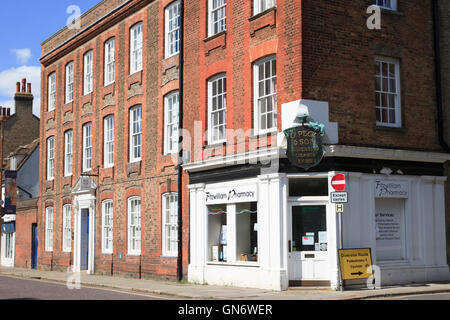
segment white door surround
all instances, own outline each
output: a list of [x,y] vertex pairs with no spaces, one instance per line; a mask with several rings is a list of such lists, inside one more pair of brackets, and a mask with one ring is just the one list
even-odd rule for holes
[[82,214],[83,210],[88,210],[89,228],[88,235],[89,233],[88,244],[88,257],[87,274],[94,274],[95,270],[95,232],[96,210],[96,184],[88,177],[82,177],[79,178],[72,191],[74,198],[74,255],[72,272],[81,272],[81,256],[84,252],[81,252],[82,218]]

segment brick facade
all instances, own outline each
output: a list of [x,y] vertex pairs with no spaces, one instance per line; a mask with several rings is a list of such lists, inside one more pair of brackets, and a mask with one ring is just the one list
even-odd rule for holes
[[[227,6],[227,31],[214,37],[207,38],[207,0],[197,4],[188,4],[186,8],[186,30],[185,51],[191,53],[186,56],[185,67],[189,80],[185,82],[185,106],[190,112],[185,115],[186,126],[192,133],[194,120],[202,120],[204,132],[207,128],[207,79],[222,72],[227,74],[227,129],[242,129],[246,131],[253,128],[253,86],[252,63],[265,56],[276,54],[277,64],[277,93],[278,129],[281,130],[281,105],[299,99],[326,101],[330,104],[330,121],[339,123],[339,143],[352,146],[423,150],[441,152],[437,132],[436,94],[434,76],[433,26],[431,6],[427,3],[414,3],[399,1],[398,11],[382,10],[382,30],[369,30],[365,24],[370,15],[365,13],[372,1],[353,2],[348,0],[332,1],[287,1],[279,0],[276,7],[255,16],[252,15],[252,1],[228,1]],[[398,59],[400,64],[402,125],[399,129],[376,126],[374,61],[376,56]],[[205,142],[199,138],[192,142],[192,150],[197,145],[206,146]],[[201,159],[201,155],[193,154],[193,160]],[[227,146],[233,143],[227,140]]]
[[[176,257],[164,257],[162,253],[162,195],[168,192],[177,192],[177,171],[170,156],[164,156],[163,144],[164,95],[178,88],[178,72],[167,72],[171,70],[178,70],[178,55],[164,61],[164,8],[171,1],[150,1],[146,0],[127,3],[89,29],[84,36],[76,37],[61,47],[57,46],[72,36],[72,32],[64,30],[45,42],[42,48],[43,61],[42,78],[42,108],[41,143],[45,147],[47,138],[55,136],[56,146],[55,181],[46,181],[46,161],[41,162],[39,217],[42,222],[39,226],[40,241],[44,244],[45,228],[45,207],[54,206],[54,240],[53,253],[45,252],[43,245],[39,249],[39,267],[45,269],[66,269],[73,261],[73,253],[62,253],[62,206],[73,202],[72,189],[82,173],[82,125],[88,122],[92,122],[93,134],[93,158],[91,174],[99,175],[92,178],[97,185],[96,202],[95,272],[99,274],[109,274],[129,276],[172,278],[176,276]],[[141,196],[141,256],[127,255],[127,199],[133,196]],[[137,105],[142,105],[142,161],[130,164],[129,151],[129,109]],[[130,28],[138,22],[143,22],[143,71],[130,75],[129,62]],[[114,217],[113,254],[102,254],[101,220],[102,200],[113,199]],[[103,168],[103,118],[108,115],[114,115],[114,152],[114,168]],[[115,82],[104,88],[104,42],[115,36]],[[92,94],[83,96],[83,54],[89,50],[93,50],[94,85]],[[103,1],[94,9],[82,16],[82,25],[88,25],[126,1]],[[73,176],[64,178],[64,131],[73,130]],[[65,65],[74,60],[74,101],[65,105]],[[49,74],[56,71],[56,111],[47,112],[47,79]],[[184,268],[187,273],[187,244],[183,252]],[[46,148],[42,147],[41,158],[46,160]],[[187,235],[183,241],[187,243]]]
[[[397,12],[382,10],[382,31],[368,31],[366,9],[373,1],[356,2],[348,0],[321,1],[305,0],[300,1],[278,0],[277,6],[253,16],[252,1],[236,1],[227,2],[227,31],[208,37],[208,1],[190,1],[185,3],[184,127],[193,135],[186,145],[191,151],[191,162],[205,159],[217,153],[230,154],[241,142],[249,151],[251,136],[243,142],[231,138],[224,144],[209,146],[202,135],[208,126],[208,79],[224,72],[227,76],[227,129],[253,130],[254,124],[253,64],[263,58],[275,55],[277,70],[277,104],[278,132],[282,129],[281,110],[283,104],[300,99],[327,101],[330,107],[330,121],[339,123],[339,142],[344,145],[353,146],[442,152],[437,136],[432,13],[429,4],[401,1]],[[172,0],[119,1],[105,0],[82,17],[82,25],[86,26],[97,20],[91,27],[75,36],[75,31],[64,29],[42,44],[41,159],[46,159],[46,139],[54,135],[56,144],[55,181],[46,181],[46,161],[41,161],[39,220],[44,222],[46,206],[54,206],[54,252],[48,253],[40,246],[38,267],[65,270],[73,261],[72,253],[62,253],[62,206],[73,201],[72,188],[82,173],[82,125],[91,121],[93,130],[93,173],[97,175],[96,212],[95,273],[132,276],[175,277],[177,259],[162,257],[162,212],[161,195],[167,192],[177,192],[177,172],[171,158],[164,155],[164,97],[178,88],[178,56],[164,59],[164,9]],[[400,62],[402,127],[394,128],[376,127],[374,61],[376,56],[395,58]],[[142,256],[127,255],[127,199],[132,196],[141,196],[141,212]],[[129,109],[138,104],[143,106],[143,131],[142,162],[129,163]],[[114,206],[114,254],[109,256],[101,253],[101,202],[112,198]],[[130,27],[139,21],[143,21],[143,71],[129,76]],[[103,117],[114,114],[115,124],[115,147],[114,168],[103,168]],[[116,40],[115,84],[103,87],[104,42],[114,36]],[[83,54],[93,49],[94,81],[93,93],[83,97]],[[186,273],[189,235],[187,177],[185,173],[183,187],[183,268]],[[70,129],[74,132],[73,176],[64,178],[64,132]],[[74,60],[74,101],[68,105],[64,101],[65,65]],[[56,111],[47,112],[48,75],[56,71]],[[44,243],[45,226],[43,222],[39,224],[40,243]],[[195,121],[201,121],[201,135],[195,135]],[[100,20],[107,13],[112,13]]]
[[31,256],[32,252],[32,225],[37,223],[38,205],[37,207],[38,198],[18,201],[17,208],[16,226],[15,241],[15,266],[21,268],[31,268],[32,258]]
[[[450,70],[450,2],[443,0],[438,0],[439,8],[440,33],[441,55],[441,64],[442,70],[441,74],[442,78],[442,97],[444,116],[444,139],[449,146],[450,144],[450,73],[447,71]],[[446,190],[446,207],[447,229],[447,258],[450,265],[450,164],[448,161],[446,168],[447,177]]]

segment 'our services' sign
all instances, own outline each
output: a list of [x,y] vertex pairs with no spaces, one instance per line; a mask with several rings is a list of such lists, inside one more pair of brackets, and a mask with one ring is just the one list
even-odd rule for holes
[[237,203],[254,202],[258,202],[257,195],[257,185],[250,185],[248,186],[242,186],[221,188],[213,189],[209,189],[205,190],[205,200],[207,205],[216,204]]

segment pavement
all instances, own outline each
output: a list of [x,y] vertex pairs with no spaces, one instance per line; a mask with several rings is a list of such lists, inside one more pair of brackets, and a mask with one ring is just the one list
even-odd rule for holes
[[176,300],[181,299],[212,300],[360,300],[372,298],[378,298],[411,295],[441,293],[450,292],[450,283],[437,283],[415,284],[387,287],[383,287],[379,289],[355,289],[342,292],[333,290],[329,288],[292,288],[282,292],[258,289],[207,285],[203,285],[146,279],[140,279],[81,274],[77,277],[72,273],[15,268],[0,267],[0,275],[16,277],[24,279],[41,280],[63,283],[73,288],[78,283],[84,287],[102,288],[160,295],[161,297]]

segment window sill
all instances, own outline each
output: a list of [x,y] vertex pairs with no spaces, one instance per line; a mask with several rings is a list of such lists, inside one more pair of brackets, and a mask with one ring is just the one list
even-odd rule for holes
[[392,9],[380,7],[382,13],[390,14],[400,16],[405,16],[405,14],[404,13],[399,11],[396,9]]
[[226,141],[223,141],[219,142],[215,142],[211,144],[208,144],[208,143],[202,148],[206,149],[210,149],[223,147],[227,145],[227,142]]
[[255,268],[258,267],[259,269],[260,265],[259,262],[243,262],[241,263],[237,262],[233,263],[221,262],[213,262],[209,261],[208,263],[207,261],[207,266],[221,266],[240,267],[251,267]]
[[141,253],[127,253],[126,256],[129,257],[140,257],[141,255]]
[[385,260],[381,261],[379,261],[375,262],[379,265],[386,266],[400,266],[409,265],[409,260]]
[[384,131],[395,132],[406,133],[408,130],[404,127],[389,126],[378,124],[373,128],[377,131]]
[[105,255],[111,256],[114,254],[111,252],[103,252],[100,254]]
[[250,23],[250,34],[252,37],[254,36],[256,31],[264,28],[268,26],[275,28],[276,26],[276,15],[277,7],[275,6],[273,7],[268,9],[253,16],[248,19]]
[[160,258],[169,259],[176,259],[179,257],[176,255],[164,255],[164,254],[160,256]]
[[254,135],[249,136],[249,140],[263,138],[269,136],[275,136],[279,133],[277,128],[274,128],[274,129],[267,131],[259,132],[252,134]]
[[204,45],[204,51],[206,56],[210,55],[211,51],[218,48],[226,49],[226,30],[221,32],[207,38],[203,39]]

